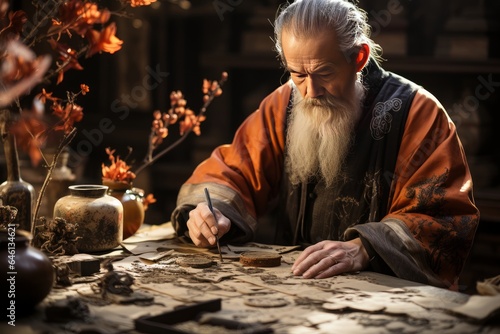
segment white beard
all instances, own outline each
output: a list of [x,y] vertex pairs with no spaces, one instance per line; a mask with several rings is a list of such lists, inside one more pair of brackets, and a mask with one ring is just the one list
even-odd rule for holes
[[289,174],[290,182],[294,185],[306,182],[313,177],[324,181],[327,187],[331,186],[340,174],[347,154],[354,138],[354,130],[362,111],[361,104],[365,91],[361,82],[357,80],[355,86],[353,98],[346,102],[341,102],[336,98],[330,95],[315,99],[303,99],[293,82],[293,103],[286,141],[287,145],[287,159],[286,164]]

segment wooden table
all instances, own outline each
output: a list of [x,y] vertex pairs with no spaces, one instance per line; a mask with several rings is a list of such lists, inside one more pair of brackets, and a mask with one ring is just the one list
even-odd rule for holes
[[[245,247],[223,246],[224,262],[220,263],[216,250],[197,249],[172,237],[170,225],[149,230],[143,229],[134,240],[127,240],[124,247],[104,255],[91,255],[102,259],[113,259],[114,273],[127,273],[134,278],[133,291],[128,297],[108,293],[104,296],[96,289],[107,271],[101,267],[100,272],[87,276],[70,275],[72,286],[56,286],[31,316],[16,319],[16,328],[1,323],[0,333],[139,333],[138,326],[143,326],[146,318],[151,317],[153,327],[157,326],[158,333],[181,331],[196,333],[418,333],[500,333],[500,322],[497,315],[492,317],[490,310],[500,309],[500,296],[471,296],[371,272],[363,272],[322,279],[304,279],[291,275],[290,267],[300,252],[289,248],[251,243]],[[251,250],[282,252],[281,265],[276,267],[245,267],[238,262],[239,253]],[[205,269],[179,265],[181,260],[201,256],[214,262]],[[201,313],[195,306],[217,306],[219,302],[220,309],[207,309],[203,316],[204,321],[199,321]],[[153,316],[163,315],[171,324],[160,323]],[[59,311],[60,305],[70,305],[69,315]],[[177,312],[172,319],[172,312],[179,309],[183,312]]]

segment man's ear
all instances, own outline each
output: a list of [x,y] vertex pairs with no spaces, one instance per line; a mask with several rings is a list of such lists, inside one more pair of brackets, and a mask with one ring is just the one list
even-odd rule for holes
[[355,58],[356,70],[356,72],[360,72],[364,67],[367,63],[369,59],[370,51],[368,44],[362,44]]

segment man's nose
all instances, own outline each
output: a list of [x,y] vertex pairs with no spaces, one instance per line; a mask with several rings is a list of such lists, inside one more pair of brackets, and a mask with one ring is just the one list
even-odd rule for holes
[[322,96],[324,92],[324,90],[322,86],[318,81],[318,79],[316,79],[312,76],[308,76],[306,80],[307,80],[307,84],[306,89],[307,89],[306,93],[306,97],[311,98],[316,98]]

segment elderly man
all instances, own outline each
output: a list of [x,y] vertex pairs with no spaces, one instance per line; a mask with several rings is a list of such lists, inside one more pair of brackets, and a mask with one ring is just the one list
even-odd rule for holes
[[[472,182],[465,155],[454,125],[437,99],[423,88],[395,74],[383,70],[379,65],[379,47],[371,40],[365,12],[345,0],[303,0],[282,7],[274,25],[276,48],[285,68],[290,74],[290,80],[267,96],[239,128],[232,143],[216,148],[210,158],[200,164],[181,189],[172,219],[178,234],[188,233],[194,244],[205,247],[216,244],[216,235],[224,242],[244,242],[252,240],[260,217],[272,211],[276,213],[276,243],[304,245],[305,249],[292,266],[293,274],[308,278],[323,278],[347,272],[370,270],[454,290],[475,236],[479,214],[472,197]],[[210,190],[215,213],[214,218],[204,198],[204,187]]]

